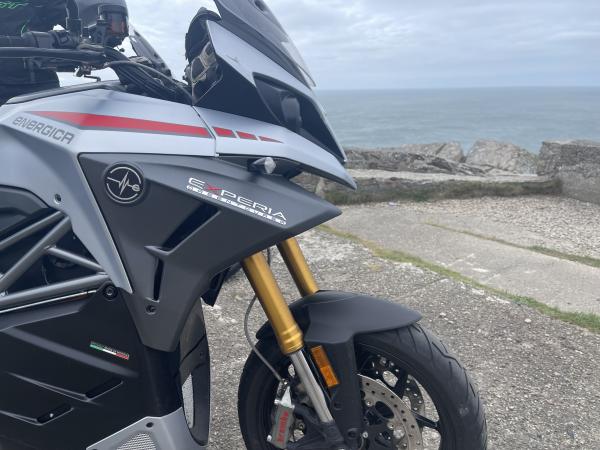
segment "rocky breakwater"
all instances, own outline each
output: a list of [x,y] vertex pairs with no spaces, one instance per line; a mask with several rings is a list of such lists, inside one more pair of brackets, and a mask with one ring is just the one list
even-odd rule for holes
[[537,173],[541,176],[552,177],[561,182],[563,195],[584,201],[600,204],[600,142],[575,140],[562,142],[544,142],[540,151]]
[[532,175],[536,174],[537,168],[537,156],[522,148],[510,143],[501,142],[490,140],[477,140],[464,160],[469,164],[480,167],[488,173],[499,170],[511,173]]
[[358,190],[354,191],[314,176],[300,176],[297,182],[334,203],[342,204],[359,203],[405,199],[419,200],[474,197],[489,195],[510,196],[558,192],[558,183],[550,177],[536,175],[536,157],[525,150],[513,145],[492,141],[478,141],[466,157],[460,143],[446,143],[403,145],[395,148],[364,149],[352,148],[346,149],[348,170],[357,182]]

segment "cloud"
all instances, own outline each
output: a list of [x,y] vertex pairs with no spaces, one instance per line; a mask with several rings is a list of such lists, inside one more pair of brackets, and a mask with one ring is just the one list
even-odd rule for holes
[[[600,85],[600,3],[596,0],[518,0],[430,0],[426,2],[413,0],[266,0],[293,39],[304,56],[318,84],[323,88],[446,87],[514,85]],[[189,22],[201,4],[196,0],[175,0],[149,3],[143,0],[128,0],[131,21],[149,39],[178,75],[182,75],[184,64],[184,38]]]

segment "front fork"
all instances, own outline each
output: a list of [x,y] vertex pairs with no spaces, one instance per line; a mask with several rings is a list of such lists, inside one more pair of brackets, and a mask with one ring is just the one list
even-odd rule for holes
[[[292,314],[288,305],[283,296],[271,269],[263,253],[257,253],[243,260],[242,266],[263,308],[272,327],[282,353],[290,358],[296,374],[305,388],[320,421],[325,424],[333,424],[334,420],[321,387],[310,367],[303,351],[305,346],[303,334]],[[319,289],[296,239],[292,238],[277,245],[281,255],[303,297],[317,293]]]

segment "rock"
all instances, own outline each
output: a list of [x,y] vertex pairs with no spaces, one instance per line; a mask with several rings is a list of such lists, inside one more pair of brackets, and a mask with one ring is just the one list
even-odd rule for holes
[[444,159],[458,163],[463,162],[465,157],[462,146],[459,142],[450,142],[446,143],[416,144],[404,144],[396,147],[384,148],[378,148],[370,150],[358,149],[349,149],[350,151],[354,150],[371,152],[372,151],[380,153],[383,152],[391,154],[401,153],[444,158]]
[[537,160],[536,156],[524,149],[513,144],[490,140],[477,140],[466,158],[467,164],[485,167],[489,169],[499,169],[505,171],[522,174],[535,174],[537,171]]
[[558,174],[561,168],[583,164],[587,164],[600,165],[600,142],[587,141],[583,140],[575,140],[571,141],[554,141],[544,142],[540,151],[537,173],[541,175],[547,175],[554,176]]
[[437,156],[443,158],[447,160],[458,162],[463,162],[465,158],[464,152],[461,144],[457,142],[451,142],[443,145],[439,150],[436,155]]
[[462,146],[459,142],[450,142],[448,143],[416,144],[408,144],[392,149],[382,149],[385,150],[398,151],[426,156],[432,156],[441,158],[458,163],[463,162],[465,157]]
[[482,168],[475,167],[459,162],[463,158],[462,149],[458,143],[444,144],[406,145],[396,148],[366,149],[351,148],[346,150],[348,161],[347,167],[351,169],[364,170],[382,170],[394,172],[404,171],[424,173],[439,173],[473,175],[479,175],[485,173]]
[[523,321],[527,324],[531,324],[532,322],[532,320],[528,318],[527,318]]
[[576,140],[564,142],[544,142],[541,148],[537,172],[542,176],[551,176],[557,178],[562,184],[563,195],[584,201],[600,204],[600,142]]

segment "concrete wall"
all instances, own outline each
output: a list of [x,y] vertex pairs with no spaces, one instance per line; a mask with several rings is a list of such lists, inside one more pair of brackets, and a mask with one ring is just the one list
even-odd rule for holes
[[566,142],[544,142],[540,154],[538,165],[538,175],[555,177],[561,182],[563,195],[584,201],[600,204],[600,142],[582,141],[570,141]]

